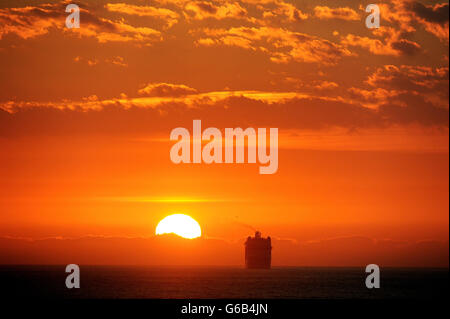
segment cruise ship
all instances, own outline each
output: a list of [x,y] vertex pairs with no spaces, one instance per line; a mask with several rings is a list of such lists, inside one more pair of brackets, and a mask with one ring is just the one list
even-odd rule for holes
[[261,233],[262,232],[256,231],[254,237],[249,236],[245,243],[245,262],[246,268],[251,269],[270,269],[271,265],[271,252],[272,248],[271,243],[271,237],[262,238]]

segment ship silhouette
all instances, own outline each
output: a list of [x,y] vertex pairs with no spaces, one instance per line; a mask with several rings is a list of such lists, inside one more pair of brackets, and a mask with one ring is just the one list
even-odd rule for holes
[[245,262],[246,268],[251,269],[270,269],[271,265],[271,249],[272,249],[270,237],[264,238],[261,237],[261,232],[255,231],[255,237],[249,236],[245,243]]

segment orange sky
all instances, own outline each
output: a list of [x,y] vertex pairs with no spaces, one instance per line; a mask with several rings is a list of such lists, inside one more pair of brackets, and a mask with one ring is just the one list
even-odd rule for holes
[[[0,13],[0,263],[78,263],[119,263],[154,264],[159,263],[242,264],[242,241],[257,228],[274,239],[274,265],[357,265],[371,263],[401,266],[448,266],[449,206],[448,2],[381,1],[381,29],[370,30],[365,27],[365,1],[286,1],[282,0],[208,1],[167,0],[123,1],[72,1],[81,7],[81,29],[65,29],[65,2],[31,1],[1,1]],[[170,160],[170,130],[183,126],[192,132],[192,119],[201,119],[203,128],[210,127],[275,127],[279,129],[279,151],[278,172],[273,175],[259,175],[258,164],[173,164]],[[152,237],[158,221],[172,213],[187,213],[201,224],[204,238],[190,243]],[[165,255],[163,248],[168,246],[173,256]],[[147,259],[146,251],[159,258]]]

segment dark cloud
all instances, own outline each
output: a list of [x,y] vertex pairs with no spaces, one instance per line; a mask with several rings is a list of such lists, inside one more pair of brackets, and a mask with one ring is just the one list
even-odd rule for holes
[[194,4],[196,5],[202,10],[211,14],[213,14],[217,12],[217,7],[216,7],[210,3],[201,1],[197,2]]
[[448,126],[448,109],[437,107],[419,97],[406,94],[397,98],[394,102],[402,101],[407,106],[397,103],[385,104],[377,110],[364,107],[356,104],[318,98],[294,98],[272,104],[244,97],[229,97],[214,103],[199,103],[192,108],[181,102],[163,102],[155,107],[134,106],[132,101],[124,107],[119,101],[103,106],[98,110],[85,110],[81,108],[69,109],[60,109],[52,107],[37,107],[29,106],[16,109],[14,113],[0,111],[0,136],[91,134],[147,134],[168,132],[177,126],[192,127],[192,119],[201,119],[206,125],[220,128],[231,127],[277,127],[281,129],[319,129],[331,127],[362,128],[384,127],[388,125],[416,123],[427,126],[433,125]]
[[[448,99],[449,71],[448,67],[435,68],[423,66],[415,66],[403,65],[399,66],[387,65],[386,66],[378,68],[373,74],[369,75],[367,82],[373,87],[376,88],[395,89],[404,91],[417,92],[427,95],[431,95],[441,97],[444,101]],[[445,102],[446,105],[448,109],[448,101]]]
[[402,54],[409,55],[413,55],[419,52],[420,52],[421,47],[415,42],[410,41],[405,39],[400,39],[397,41],[395,41],[390,44],[392,48],[396,50],[401,52]]
[[[243,238],[237,242],[232,242],[222,239],[202,238],[191,240],[187,240],[171,235],[142,238],[107,237],[54,238],[35,240],[7,238],[0,238],[0,264],[63,264],[76,263],[80,264],[141,265],[243,265]],[[387,240],[376,240],[371,238],[359,236],[352,236],[302,242],[272,238],[273,254],[273,265],[336,266],[364,266],[375,262],[381,266],[410,266],[433,267],[448,267],[448,242],[434,241],[421,241],[415,242]]]
[[442,108],[433,106],[432,104],[424,100],[424,98],[420,96],[408,94],[401,94],[396,100],[406,102],[406,106],[400,106],[388,103],[381,105],[379,109],[379,113],[385,120],[394,124],[406,124],[417,123],[428,126],[435,125],[449,127],[449,110]]
[[419,2],[412,2],[405,5],[418,16],[428,22],[443,24],[449,21],[449,3],[436,4],[435,6],[426,6]]

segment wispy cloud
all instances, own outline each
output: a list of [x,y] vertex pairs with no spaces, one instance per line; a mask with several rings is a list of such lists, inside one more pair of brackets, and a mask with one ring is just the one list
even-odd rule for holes
[[314,9],[314,13],[316,18],[323,19],[338,19],[352,21],[356,21],[361,19],[359,14],[354,10],[348,7],[332,8],[325,6],[316,6]]
[[151,6],[141,6],[123,3],[108,3],[104,6],[108,11],[123,14],[130,15],[134,15],[142,17],[147,17],[156,18],[164,21],[167,27],[169,28],[178,23],[179,14],[171,10],[164,8],[158,8]]
[[337,63],[341,58],[353,55],[350,51],[344,47],[322,38],[302,33],[290,31],[282,28],[262,27],[237,27],[239,28],[221,29],[210,29],[198,30],[199,33],[206,35],[197,41],[197,45],[208,46],[234,46],[256,51],[260,51],[270,56],[271,61],[277,63],[287,63],[292,61],[333,65]]

